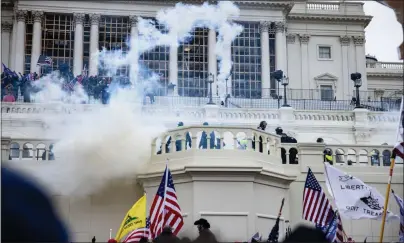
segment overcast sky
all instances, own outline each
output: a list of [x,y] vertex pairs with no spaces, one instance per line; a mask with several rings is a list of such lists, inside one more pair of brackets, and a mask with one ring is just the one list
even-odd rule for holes
[[398,62],[398,52],[397,48],[403,41],[403,31],[400,23],[396,19],[395,13],[391,9],[373,1],[365,1],[364,8],[365,14],[373,16],[372,20],[366,29],[366,54],[375,55],[378,61],[393,62]]

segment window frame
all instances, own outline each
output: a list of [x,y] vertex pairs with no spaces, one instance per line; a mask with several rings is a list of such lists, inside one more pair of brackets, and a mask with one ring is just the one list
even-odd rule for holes
[[[321,61],[332,61],[333,59],[333,50],[332,45],[319,44],[321,45],[317,45],[317,59]],[[329,48],[330,52],[330,58],[324,58],[320,57],[320,49],[323,48]]]
[[[321,84],[319,85],[320,93],[320,97],[321,101],[330,101],[334,100],[335,94],[334,86],[331,84]],[[324,99],[322,93],[323,90],[327,90],[329,89],[324,89],[321,87],[331,87],[332,95],[331,94],[330,99]]]

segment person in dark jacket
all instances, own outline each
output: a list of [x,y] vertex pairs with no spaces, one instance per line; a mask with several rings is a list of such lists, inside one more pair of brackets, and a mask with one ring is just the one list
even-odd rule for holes
[[180,239],[173,234],[171,227],[167,226],[165,226],[162,231],[162,232],[159,236],[155,238],[154,242],[157,243],[179,243],[181,242]]
[[1,167],[1,194],[2,198],[1,211],[2,220],[1,231],[2,242],[70,242],[67,230],[61,220],[58,216],[54,207],[51,202],[50,198],[36,185],[27,179],[15,172],[7,168]]
[[[188,145],[191,149],[192,144],[191,142],[191,138],[189,132],[186,133],[186,139],[185,148],[186,150]],[[182,140],[177,140],[175,141],[176,151],[181,151],[182,147]],[[184,123],[183,122],[179,122],[178,125],[178,127],[180,127],[184,126]],[[171,140],[171,137],[170,138]]]
[[145,237],[141,237],[138,243],[147,243],[148,241],[149,240]]
[[193,223],[198,227],[199,235],[193,242],[194,243],[218,243],[218,242],[215,236],[210,230],[210,225],[208,221],[205,219],[201,218]]
[[[208,140],[207,133],[204,131],[203,130],[201,137],[201,139],[199,145],[199,150],[200,148],[204,149],[207,149]],[[214,149],[216,147],[215,144],[215,134],[213,130],[210,134],[210,149]],[[208,126],[209,124],[206,122],[203,123],[204,126]]]
[[[265,131],[267,126],[267,122],[265,121],[261,121],[258,127],[256,128],[259,130]],[[261,135],[258,139],[259,147],[259,152],[263,153],[263,143]],[[252,142],[252,147],[254,151],[255,149],[255,143],[256,139],[254,135]]]

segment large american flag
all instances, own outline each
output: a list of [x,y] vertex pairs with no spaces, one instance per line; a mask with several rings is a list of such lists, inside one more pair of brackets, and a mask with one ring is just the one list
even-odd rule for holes
[[173,230],[173,234],[176,236],[183,226],[183,218],[181,212],[180,206],[179,206],[174,185],[171,173],[167,165],[161,182],[150,209],[150,227],[151,235],[153,239],[157,237],[161,232],[164,226],[170,226]]
[[148,218],[146,218],[146,227],[137,229],[128,234],[128,235],[123,242],[124,243],[132,243],[139,242],[142,237],[149,238],[150,236],[150,219]]
[[404,102],[404,97],[403,97],[401,102],[400,115],[399,126],[397,134],[397,143],[393,151],[393,155],[395,155],[401,158],[401,160],[404,160],[404,108],[403,110]]
[[[303,218],[316,224],[316,226],[325,229],[327,229],[332,220],[334,220],[334,215],[335,213],[333,208],[325,194],[320,185],[316,179],[310,168],[309,168],[306,179],[303,198]],[[337,214],[337,226],[336,233],[335,242],[344,242],[344,231],[342,225],[342,221],[339,214]]]

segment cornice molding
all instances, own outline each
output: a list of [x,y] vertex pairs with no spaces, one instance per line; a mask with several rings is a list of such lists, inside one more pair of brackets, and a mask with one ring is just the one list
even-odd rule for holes
[[357,23],[361,23],[364,25],[364,29],[369,24],[373,17],[371,16],[354,16],[356,15],[348,16],[335,15],[317,14],[309,14],[311,15],[303,14],[291,14],[287,16],[288,21],[289,20],[297,20],[302,21],[300,20],[313,21],[314,21],[335,22],[336,24],[341,23],[352,23],[352,22]]
[[404,76],[404,74],[399,72],[371,72],[367,71],[367,77],[378,77],[395,78],[403,78]]

